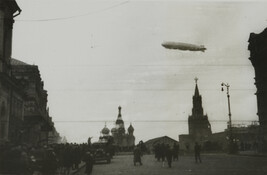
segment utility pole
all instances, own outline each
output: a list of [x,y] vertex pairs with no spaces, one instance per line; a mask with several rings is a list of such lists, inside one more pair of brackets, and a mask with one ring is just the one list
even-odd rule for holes
[[227,90],[226,93],[227,93],[228,105],[228,112],[229,120],[228,124],[229,138],[229,154],[232,154],[236,152],[236,150],[234,148],[233,136],[232,129],[232,122],[231,115],[230,100],[229,87],[231,86],[227,83],[228,84],[224,83],[221,83],[222,89],[220,90],[224,91],[224,88],[223,87],[225,86]]

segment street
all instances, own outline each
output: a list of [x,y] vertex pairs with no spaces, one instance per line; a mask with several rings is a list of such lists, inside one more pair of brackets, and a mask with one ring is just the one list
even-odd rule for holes
[[[133,155],[126,155],[122,156],[115,156],[112,160],[111,164],[100,164],[94,165],[92,174],[95,175],[149,175],[175,175],[179,174],[184,175],[244,175],[267,175],[267,157],[240,156],[224,155],[202,155],[202,163],[194,163],[194,156],[183,156],[179,157],[179,161],[173,162],[172,167],[173,168],[169,168],[166,161],[164,168],[162,167],[162,163],[155,160],[153,155],[144,155],[142,158],[143,166],[136,165],[138,166],[133,165]],[[85,168],[82,168],[79,172],[75,173],[77,175],[83,175]]]

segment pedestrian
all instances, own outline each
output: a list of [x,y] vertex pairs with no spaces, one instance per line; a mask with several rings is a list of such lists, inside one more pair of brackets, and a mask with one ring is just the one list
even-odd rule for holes
[[[7,161],[7,169],[6,169],[9,175],[10,174],[19,174],[21,170],[21,167],[22,159],[25,159],[21,157],[22,153],[22,149],[21,145],[13,145],[15,146],[11,148],[7,154],[7,159],[4,161]],[[25,156],[24,154],[23,157]],[[17,168],[14,168],[15,167]]]
[[141,149],[139,144],[136,148],[135,146],[134,153],[134,158],[133,163],[134,161],[134,166],[135,166],[137,162],[141,165],[142,165],[141,156]]
[[161,156],[160,153],[160,145],[161,144],[157,143],[154,148],[155,156],[155,158],[158,160],[156,161],[160,161]]
[[166,145],[166,157],[168,164],[168,165],[170,169],[172,165],[172,151],[169,145]]
[[20,161],[19,165],[21,166],[18,167],[20,174],[21,175],[27,175],[31,174],[30,169],[29,160],[29,156],[27,152],[27,148],[25,147],[23,147],[21,153],[20,157]]
[[164,143],[161,143],[159,151],[160,152],[160,156],[162,161],[162,167],[166,166],[165,165],[166,150],[166,147]]
[[81,155],[80,150],[77,144],[73,147],[75,148],[72,150],[72,156],[73,162],[72,169],[78,169],[79,167],[80,162],[81,164]]
[[56,174],[57,169],[57,165],[58,161],[55,153],[53,149],[51,148],[47,148],[45,152],[44,160],[43,161],[42,174],[47,175],[52,175]]
[[71,154],[71,149],[69,144],[66,144],[64,148],[62,159],[63,161],[62,163],[63,167],[64,171],[63,169],[64,174],[68,174],[67,175],[70,173],[70,169],[72,165]]
[[201,150],[201,146],[197,143],[199,142],[195,142],[194,150],[195,152],[195,161],[197,164],[199,160],[200,164],[202,162],[201,159],[200,154]]
[[85,162],[85,174],[90,175],[92,172],[94,161],[93,154],[92,156],[91,152],[87,151],[82,160]]
[[173,161],[177,160],[178,162],[179,158],[179,144],[174,143],[173,148],[172,152],[173,150]]

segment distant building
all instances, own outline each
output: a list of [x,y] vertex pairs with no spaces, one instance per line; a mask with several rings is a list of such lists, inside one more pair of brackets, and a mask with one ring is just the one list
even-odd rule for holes
[[[259,125],[253,123],[247,126],[238,125],[232,125],[232,134],[233,140],[237,147],[238,151],[258,151],[259,149]],[[225,131],[217,133],[212,134],[209,138],[209,142],[204,143],[203,147],[204,145],[205,150],[219,151],[228,152],[229,150],[229,129],[228,127]]]
[[48,130],[48,137],[47,135],[48,139],[48,144],[58,144],[62,143],[63,139],[62,141],[62,138],[54,126],[54,123],[52,121],[52,117],[50,117],[50,122],[52,126],[52,128],[49,132]]
[[[211,126],[208,120],[208,116],[203,114],[202,101],[201,95],[199,94],[199,90],[197,84],[197,78],[196,81],[195,92],[193,98],[193,102],[192,115],[190,115],[188,119],[189,133],[188,135],[186,134],[179,135],[179,141],[181,150],[189,151],[193,151],[195,142],[200,143],[203,151],[213,151],[228,152],[230,140],[229,139],[229,128],[225,129],[225,131],[212,134]],[[260,137],[259,138],[260,127],[255,122],[250,125],[246,126],[236,125],[232,125],[232,134],[233,140],[239,151],[256,151],[259,149],[259,145]]]
[[179,143],[178,141],[171,138],[167,136],[161,136],[163,137],[159,137],[151,139],[145,142],[146,147],[149,152],[153,152],[156,145],[158,144],[162,144],[162,143],[166,144],[170,146],[171,149],[175,143],[176,144],[178,145]]
[[193,103],[192,114],[188,118],[189,134],[187,135],[179,135],[179,140],[181,148],[185,149],[192,150],[195,143],[196,142],[197,142],[203,145],[205,141],[206,142],[207,142],[212,133],[210,124],[207,115],[204,115],[202,104],[202,98],[200,94],[199,93],[197,82],[198,79],[196,77],[195,82],[196,80],[195,92],[193,98]]
[[[237,125],[233,125],[232,128],[233,138],[234,140],[237,144],[240,151],[244,151],[251,150],[258,151],[259,147],[260,138],[259,135],[260,128],[258,124],[254,123],[251,124],[247,126]],[[226,129],[226,134],[228,131],[228,129]]]
[[259,34],[251,33],[249,39],[249,43],[248,50],[250,50],[250,55],[249,59],[250,59],[255,70],[255,84],[257,88],[256,97],[257,95],[257,101],[258,111],[257,115],[259,116],[261,144],[260,143],[261,149],[261,151],[267,152],[267,75],[267,27],[264,31]]
[[122,118],[121,112],[121,108],[119,105],[118,110],[118,115],[117,119],[115,123],[116,126],[115,127],[111,129],[111,133],[113,137],[114,143],[118,148],[118,149],[122,151],[125,150],[132,150],[135,144],[135,137],[133,133],[134,133],[134,129],[131,123],[127,130],[129,132],[127,133],[126,133],[124,125],[124,122]]
[[60,142],[60,143],[65,144],[68,142],[66,137],[64,136]]

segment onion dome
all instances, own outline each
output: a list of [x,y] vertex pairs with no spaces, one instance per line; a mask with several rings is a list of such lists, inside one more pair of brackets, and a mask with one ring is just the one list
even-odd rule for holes
[[130,126],[128,128],[128,133],[132,133],[134,130],[133,126],[132,125],[131,123]]
[[117,128],[112,128],[111,131],[111,133],[116,133],[117,132]]
[[125,128],[123,127],[119,127],[118,130],[119,133],[121,134],[125,134]]
[[106,127],[106,124],[105,127],[102,129],[101,133],[104,135],[109,135],[110,130]]

